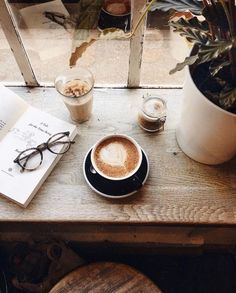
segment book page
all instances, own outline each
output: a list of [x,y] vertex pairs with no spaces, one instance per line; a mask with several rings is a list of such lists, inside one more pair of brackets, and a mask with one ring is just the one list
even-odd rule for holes
[[28,105],[23,99],[18,96],[13,92],[2,85],[0,83],[0,141],[1,141],[8,131],[15,123],[17,120],[24,112],[27,109]]
[[[28,171],[20,172],[21,168],[19,165],[13,162],[20,152],[28,148],[35,147],[47,141],[53,135],[60,132],[70,131],[71,137],[75,135],[76,126],[67,122],[61,120],[30,106],[29,106],[23,115],[17,121],[13,128],[11,128],[3,140],[0,144],[0,156],[1,160],[0,171],[0,192],[24,206],[25,204],[34,192],[48,175],[48,171],[57,157],[61,157],[61,155],[57,155],[47,150],[47,149],[43,151],[43,161],[39,168],[33,171]],[[65,145],[61,145],[61,150]]]

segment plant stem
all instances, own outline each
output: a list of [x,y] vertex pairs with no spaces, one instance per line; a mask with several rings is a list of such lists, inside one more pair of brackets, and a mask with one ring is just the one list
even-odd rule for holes
[[139,27],[144,18],[150,9],[150,8],[152,5],[156,0],[152,0],[147,6],[145,9],[144,13],[142,14],[134,28],[132,34],[131,32],[131,37],[133,36]]

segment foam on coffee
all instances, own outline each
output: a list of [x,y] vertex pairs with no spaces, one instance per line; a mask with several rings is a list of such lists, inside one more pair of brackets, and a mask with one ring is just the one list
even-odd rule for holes
[[139,153],[137,147],[129,140],[123,137],[110,137],[101,142],[96,148],[94,155],[95,162],[97,167],[101,172],[107,176],[116,178],[128,176],[132,171],[136,168],[139,161]]

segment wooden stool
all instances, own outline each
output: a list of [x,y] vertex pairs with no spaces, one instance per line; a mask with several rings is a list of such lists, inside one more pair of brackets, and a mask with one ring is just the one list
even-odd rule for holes
[[94,263],[80,267],[67,275],[54,286],[49,293],[77,293],[81,292],[100,293],[107,293],[105,292],[113,293],[117,292],[122,293],[130,292],[141,293],[161,293],[160,289],[147,277],[138,271],[131,267],[127,265],[123,264],[106,262],[101,262],[97,263]]

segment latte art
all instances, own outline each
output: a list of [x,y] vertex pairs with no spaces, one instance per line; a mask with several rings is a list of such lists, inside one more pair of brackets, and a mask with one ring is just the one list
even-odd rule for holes
[[134,171],[138,164],[140,155],[138,150],[134,143],[124,137],[115,136],[106,139],[99,144],[96,148],[94,154],[94,158],[96,165],[100,172],[107,176],[117,178],[121,177],[126,177]]
[[102,148],[99,155],[101,161],[102,161],[106,164],[113,166],[119,166],[121,167],[125,165],[125,163],[127,156],[126,150],[124,146],[121,143],[115,142],[107,145]]

